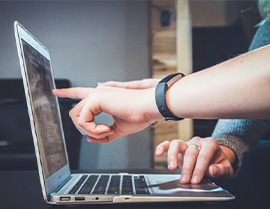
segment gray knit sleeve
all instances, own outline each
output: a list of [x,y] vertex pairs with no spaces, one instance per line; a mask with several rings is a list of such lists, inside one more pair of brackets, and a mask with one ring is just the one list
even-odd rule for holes
[[260,139],[262,139],[269,130],[270,126],[270,120],[248,120],[244,119],[230,120],[221,119],[223,120],[219,120],[212,135],[213,139],[214,137],[220,145],[223,145],[228,147],[234,151],[237,157],[238,165],[238,169],[242,164],[243,159],[248,152],[254,148]]

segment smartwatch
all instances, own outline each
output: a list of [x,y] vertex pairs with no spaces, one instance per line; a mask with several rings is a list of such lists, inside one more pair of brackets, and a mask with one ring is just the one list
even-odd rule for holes
[[181,73],[177,73],[169,75],[161,80],[157,85],[155,91],[155,96],[156,104],[160,113],[164,117],[166,121],[170,120],[177,121],[183,120],[185,118],[181,118],[174,115],[169,109],[166,102],[166,93],[169,88],[177,81],[186,75],[183,74]]

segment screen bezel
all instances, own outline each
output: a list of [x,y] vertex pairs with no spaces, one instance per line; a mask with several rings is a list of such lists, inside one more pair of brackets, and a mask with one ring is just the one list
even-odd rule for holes
[[59,102],[57,101],[57,108],[58,116],[60,120],[60,129],[65,149],[64,151],[67,160],[67,164],[59,170],[54,173],[47,178],[45,177],[45,173],[42,164],[43,163],[41,151],[38,140],[38,135],[36,129],[34,118],[33,116],[34,110],[31,100],[31,96],[30,89],[27,76],[27,68],[26,68],[24,56],[22,44],[22,40],[23,40],[36,50],[47,59],[49,60],[51,68],[51,76],[53,80],[53,88],[55,89],[54,77],[52,71],[52,65],[50,55],[48,49],[45,47],[34,37],[19,23],[15,20],[14,26],[18,55],[20,60],[21,72],[23,80],[24,87],[28,110],[30,121],[34,144],[36,154],[37,162],[44,199],[48,202],[49,196],[52,192],[56,190],[59,186],[63,184],[64,181],[70,177],[70,169],[66,147],[60,113]]

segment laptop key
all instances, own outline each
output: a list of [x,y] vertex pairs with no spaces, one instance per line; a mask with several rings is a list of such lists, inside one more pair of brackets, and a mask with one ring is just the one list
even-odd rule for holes
[[92,194],[105,194],[109,178],[109,175],[102,175],[99,179],[97,184]]
[[135,191],[136,189],[136,194],[149,194],[149,192],[147,188],[139,188],[137,189],[136,187]]
[[116,195],[120,194],[120,191],[119,190],[115,190],[113,191],[107,191],[107,194]]
[[80,187],[87,177],[87,175],[83,175],[80,179],[74,186],[70,191],[69,194],[75,194]]
[[96,175],[91,175],[86,181],[84,185],[82,187],[78,193],[79,194],[90,194],[90,193],[98,178],[98,176]]
[[108,189],[107,194],[120,194],[120,192],[119,187],[112,187]]
[[111,179],[108,190],[107,189],[107,194],[120,194],[120,188],[119,190],[120,184],[120,177],[119,175],[115,175],[111,177]]
[[121,194],[130,195],[134,194],[133,193],[133,189],[132,178],[131,176],[124,175],[126,176],[123,176],[122,189],[122,190]]
[[145,180],[144,176],[139,176],[139,178],[135,178],[134,180],[135,184],[135,188],[136,194],[141,194],[139,195],[145,194],[149,194],[149,191],[146,183]]
[[122,190],[121,194],[124,195],[130,195],[134,194],[133,191],[124,191]]

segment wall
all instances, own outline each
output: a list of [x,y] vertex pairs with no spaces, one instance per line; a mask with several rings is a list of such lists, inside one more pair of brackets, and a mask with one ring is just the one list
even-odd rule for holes
[[[148,33],[148,2],[144,1],[135,2],[131,1],[37,1],[21,1],[17,2],[9,1],[0,1],[0,24],[1,28],[0,39],[0,78],[16,78],[21,77],[15,43],[13,28],[13,23],[16,19],[21,23],[50,50],[53,64],[55,78],[66,78],[70,80],[73,86],[96,86],[97,82],[111,80],[128,80],[141,79],[150,76],[149,70]],[[130,140],[118,140],[108,145],[102,146],[98,144],[90,144],[83,141],[81,160],[80,166],[82,169],[95,168],[122,168],[131,167],[148,168],[151,164],[151,146],[150,131],[147,130],[136,135],[124,138],[133,138]],[[110,120],[105,114],[97,120]]]

